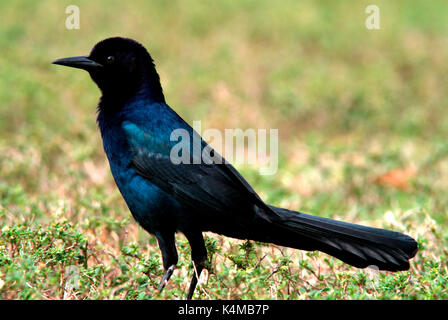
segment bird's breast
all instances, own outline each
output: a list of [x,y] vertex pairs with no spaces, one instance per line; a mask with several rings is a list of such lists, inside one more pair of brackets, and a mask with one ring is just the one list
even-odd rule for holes
[[133,157],[133,153],[127,142],[126,137],[120,126],[115,127],[103,128],[102,133],[104,149],[107,156],[112,174],[116,184],[132,214],[137,221],[148,231],[154,233],[153,230],[157,230],[158,226],[161,222],[171,218],[178,206],[177,201],[148,180],[140,176],[130,165]]

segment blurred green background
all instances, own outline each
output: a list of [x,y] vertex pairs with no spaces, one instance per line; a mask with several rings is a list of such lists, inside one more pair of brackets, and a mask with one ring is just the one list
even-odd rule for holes
[[[50,65],[55,58],[87,54],[95,43],[105,38],[118,35],[136,39],[148,49],[156,63],[168,103],[187,121],[200,120],[207,128],[279,128],[280,168],[275,176],[259,176],[256,168],[241,168],[243,174],[265,200],[270,203],[315,214],[407,232],[418,239],[422,249],[411,272],[385,276],[385,288],[373,298],[446,298],[446,245],[448,170],[448,4],[445,0],[417,1],[309,1],[225,0],[203,1],[25,1],[3,0],[0,4],[0,229],[0,298],[181,298],[189,282],[181,277],[191,271],[186,240],[179,236],[185,262],[170,290],[160,296],[151,285],[157,282],[161,271],[156,243],[133,221],[111,177],[95,122],[99,91],[86,73]],[[336,282],[328,290],[308,288],[306,283],[289,284],[295,273],[270,275],[286,254],[297,267],[296,251],[284,249],[266,266],[263,248],[257,244],[253,252],[239,242],[209,235],[209,244],[246,254],[246,269],[223,250],[211,264],[208,281],[197,296],[205,299],[228,298],[369,298],[356,281],[353,292]],[[73,264],[81,268],[81,289],[68,295],[61,280],[66,266]],[[80,7],[80,30],[69,30],[65,27],[66,7],[74,4]],[[370,3],[380,7],[380,30],[367,30],[365,9]],[[328,263],[328,255],[299,257],[312,260],[313,268]],[[396,291],[397,284],[413,278],[413,284]],[[116,259],[103,258],[104,252],[115,252]],[[246,277],[253,278],[256,273],[259,282],[247,284]],[[331,267],[328,276],[338,278],[338,273]],[[143,277],[131,274],[146,267]],[[241,280],[232,273],[234,265],[241,274]],[[92,294],[92,284],[104,284]],[[352,270],[345,265],[337,264],[336,269]]]

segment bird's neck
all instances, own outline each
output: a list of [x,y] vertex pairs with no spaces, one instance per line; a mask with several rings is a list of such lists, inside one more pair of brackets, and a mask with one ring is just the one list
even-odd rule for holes
[[116,113],[121,111],[125,105],[135,102],[145,101],[149,104],[158,103],[165,103],[165,100],[159,76],[155,70],[154,71],[146,73],[140,77],[139,81],[129,87],[123,86],[119,88],[115,89],[112,88],[108,90],[102,91],[102,95],[98,107],[98,112],[107,113]]
[[153,103],[165,103],[165,99],[160,81],[160,78],[157,72],[154,67],[154,69],[150,69],[150,71],[141,76],[141,84],[138,89],[136,94],[136,98],[148,99]]

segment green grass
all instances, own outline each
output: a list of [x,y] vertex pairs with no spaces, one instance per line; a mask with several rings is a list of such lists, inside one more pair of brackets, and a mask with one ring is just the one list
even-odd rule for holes
[[[87,54],[94,43],[106,37],[120,35],[137,39],[149,49],[158,66],[168,103],[189,122],[200,119],[207,128],[279,128],[280,164],[276,176],[259,176],[257,168],[240,168],[242,173],[268,203],[319,215],[405,232],[418,240],[420,249],[408,272],[378,273],[353,268],[327,255],[229,239],[206,233],[209,256],[208,266],[195,298],[207,299],[447,299],[448,190],[448,22],[446,1],[374,1],[381,9],[381,30],[369,31],[364,26],[366,1],[227,1],[94,1],[10,1],[0,1],[0,236],[0,299],[184,299],[192,272],[188,242],[178,234],[179,266],[163,294],[155,290],[163,272],[156,240],[139,227],[130,214],[111,177],[95,122],[95,108],[100,93],[86,73],[50,65],[51,60],[65,56]],[[65,29],[65,7],[76,3],[81,9],[81,29],[72,31]],[[70,269],[76,272],[77,289],[72,289]]]

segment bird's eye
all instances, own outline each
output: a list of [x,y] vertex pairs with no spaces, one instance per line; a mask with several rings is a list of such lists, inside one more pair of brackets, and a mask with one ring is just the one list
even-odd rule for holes
[[112,64],[113,63],[115,59],[114,56],[108,56],[106,59],[107,64]]

